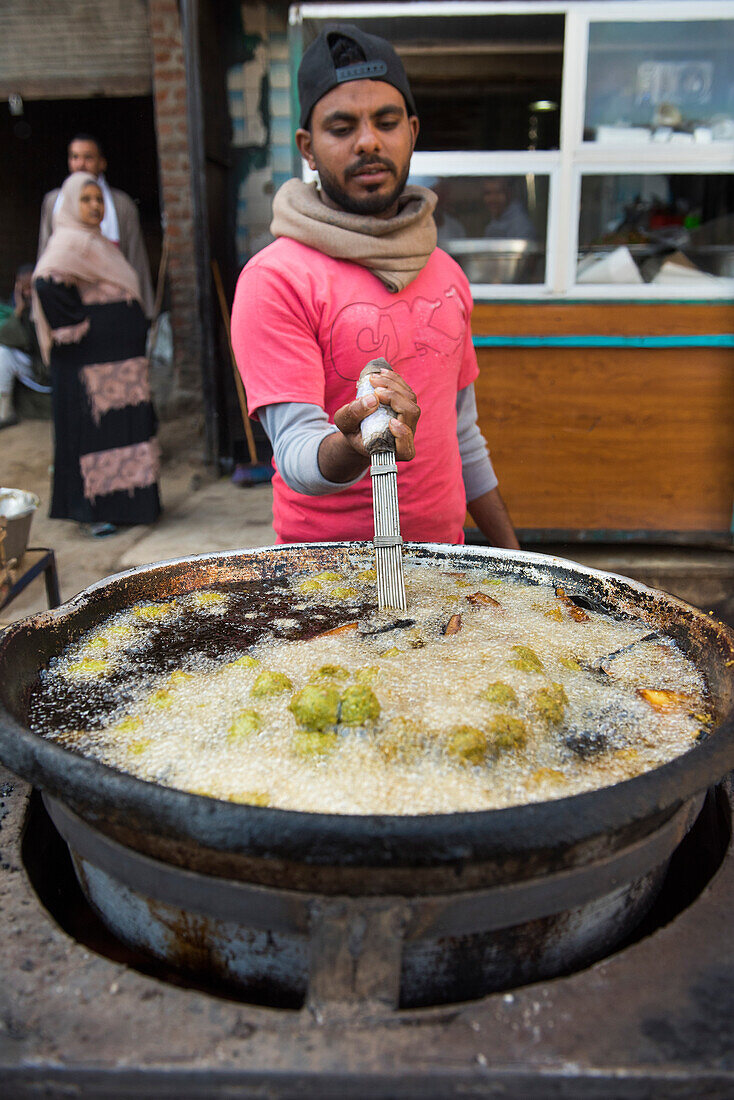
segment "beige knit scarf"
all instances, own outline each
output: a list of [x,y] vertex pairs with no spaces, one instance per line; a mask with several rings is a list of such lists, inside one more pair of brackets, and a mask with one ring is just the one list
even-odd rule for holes
[[286,182],[278,191],[273,202],[273,218],[270,229],[274,237],[289,237],[334,258],[350,261],[368,269],[381,280],[391,293],[399,292],[420,274],[436,246],[437,234],[433,213],[437,200],[433,192],[423,187],[411,185],[405,187],[398,201],[398,214],[388,219],[352,214],[330,208],[322,202],[315,183],[307,184],[295,178]]

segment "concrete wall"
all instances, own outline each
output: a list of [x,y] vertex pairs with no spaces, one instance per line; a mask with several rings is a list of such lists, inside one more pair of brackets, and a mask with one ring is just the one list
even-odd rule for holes
[[199,397],[201,390],[202,339],[197,291],[186,91],[186,76],[179,6],[176,0],[149,0],[150,42],[152,57],[153,86],[163,214],[168,242],[168,274],[171,302],[171,318],[175,360],[174,397]]
[[236,253],[240,265],[272,240],[269,231],[273,195],[280,185],[291,176],[290,127],[290,84],[287,39],[287,3],[264,3],[256,1],[241,4],[244,56],[229,68],[227,74],[228,101],[231,121],[236,215]]
[[131,96],[150,94],[151,82],[147,3],[143,0],[77,0],[73,3],[44,0],[15,0],[0,5],[0,95],[4,98],[21,90],[24,96],[43,99],[98,95]]

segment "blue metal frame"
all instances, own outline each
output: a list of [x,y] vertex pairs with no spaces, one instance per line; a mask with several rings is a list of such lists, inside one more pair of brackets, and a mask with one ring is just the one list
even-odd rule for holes
[[579,335],[530,336],[478,335],[473,336],[473,343],[476,348],[499,347],[598,347],[621,348],[682,348],[697,347],[734,348],[734,334],[709,334],[673,336],[649,336],[595,335],[591,334]]

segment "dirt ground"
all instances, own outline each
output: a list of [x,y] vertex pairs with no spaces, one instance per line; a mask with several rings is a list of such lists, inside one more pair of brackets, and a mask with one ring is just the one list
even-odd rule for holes
[[[234,485],[227,476],[220,478],[204,463],[201,418],[190,414],[161,423],[159,434],[162,452],[161,493],[164,511],[160,520],[152,527],[141,526],[123,529],[116,535],[102,539],[93,539],[74,522],[48,519],[53,448],[51,422],[27,420],[0,432],[0,486],[26,489],[36,493],[42,502],[33,519],[28,546],[55,549],[62,600],[68,599],[93,582],[130,567],[196,553],[274,544],[275,538],[271,523],[272,492],[269,484],[244,489]],[[0,624],[6,624],[47,607],[43,577],[38,577],[0,613]]]

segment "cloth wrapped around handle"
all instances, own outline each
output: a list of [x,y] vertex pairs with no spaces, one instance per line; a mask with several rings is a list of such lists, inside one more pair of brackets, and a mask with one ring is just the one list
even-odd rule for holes
[[[397,415],[391,406],[380,403],[377,409],[366,417],[361,423],[361,435],[363,444],[370,455],[380,452],[395,451],[395,440],[390,430],[389,421]],[[357,398],[366,396],[375,391],[369,380],[370,375],[377,373],[384,369],[393,370],[388,361],[381,357],[368,362],[362,370],[359,377],[357,387]]]

